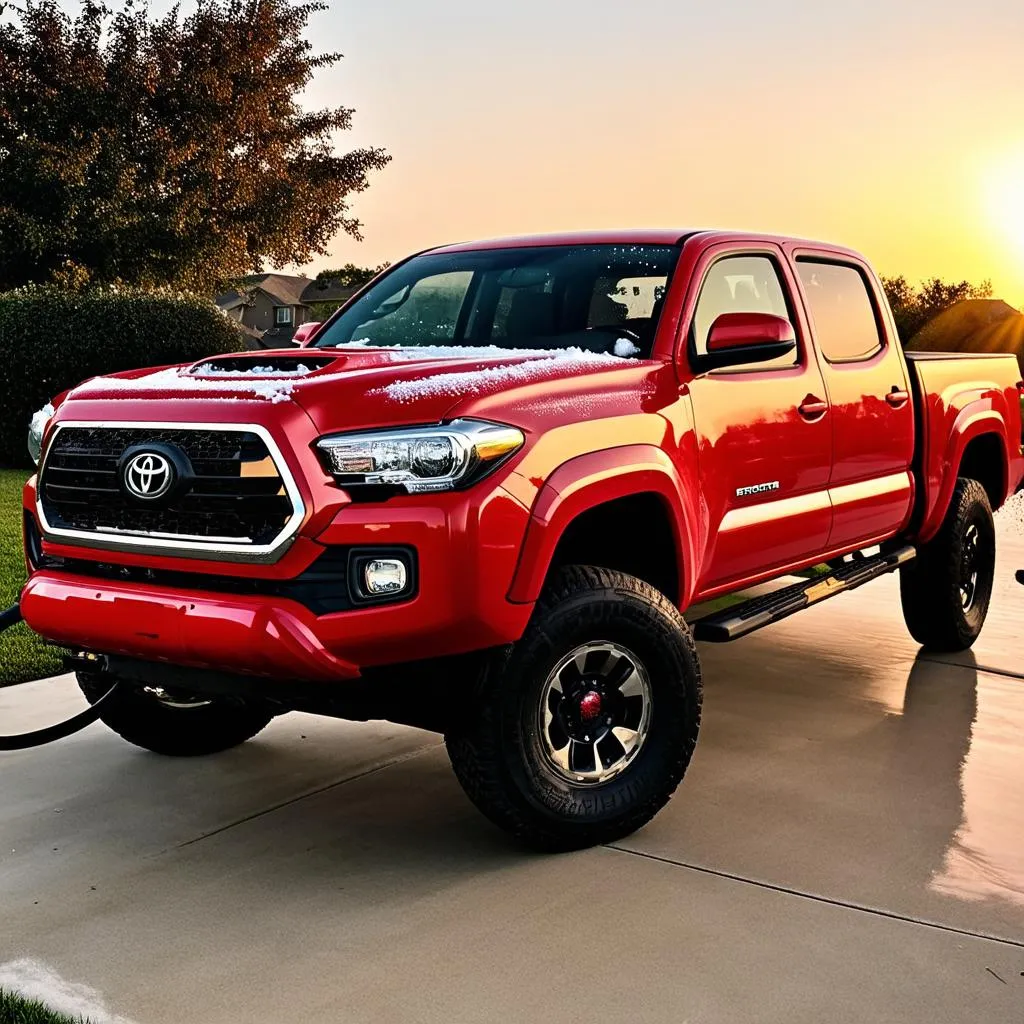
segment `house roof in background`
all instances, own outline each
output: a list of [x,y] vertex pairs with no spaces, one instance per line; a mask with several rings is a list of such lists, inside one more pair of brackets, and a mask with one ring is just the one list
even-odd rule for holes
[[304,305],[303,292],[311,283],[308,277],[294,275],[274,274],[252,275],[239,279],[236,287],[216,298],[216,304],[223,310],[232,309],[247,301],[247,293],[259,289],[269,296],[275,305],[289,306]]
[[288,275],[270,274],[265,276],[257,286],[274,299],[278,305],[298,305],[303,304],[302,295],[309,282],[309,278]]
[[245,303],[245,296],[235,289],[231,290],[218,296],[214,299],[216,304],[222,310],[227,311]]
[[262,337],[264,333],[241,322],[237,322],[237,326],[242,332],[246,336],[254,340],[258,340]]

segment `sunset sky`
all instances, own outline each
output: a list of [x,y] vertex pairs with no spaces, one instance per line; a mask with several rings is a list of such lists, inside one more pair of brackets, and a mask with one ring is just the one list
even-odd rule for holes
[[635,0],[614,4],[596,0],[352,0],[314,17],[310,33],[318,49],[343,51],[347,59],[319,77],[309,94],[310,104],[340,103],[357,108],[355,131],[339,138],[340,146],[382,145],[395,159],[354,206],[364,223],[365,242],[336,239],[329,257],[310,268],[350,261],[372,264],[433,244],[471,237],[566,228],[660,225],[742,227],[831,239],[861,249],[887,274],[992,280],[997,294],[1019,306],[1024,304],[1024,7],[1022,0],[772,0]]
[[364,0],[333,6],[313,23],[317,44],[345,52],[346,60],[311,89],[312,102],[340,101],[358,108],[353,142],[385,145],[395,160],[357,204],[367,240],[359,245],[339,239],[332,251],[335,261],[377,262],[425,245],[467,237],[571,227],[656,224],[747,227],[835,239],[866,251],[883,272],[992,279],[998,294],[1024,305],[1024,4],[1017,0],[978,0],[970,4],[914,0],[799,0],[702,2],[643,0],[612,4],[593,0],[433,0]]

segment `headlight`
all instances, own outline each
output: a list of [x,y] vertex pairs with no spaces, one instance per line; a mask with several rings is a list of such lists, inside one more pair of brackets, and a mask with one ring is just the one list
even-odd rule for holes
[[41,455],[43,437],[47,426],[55,411],[52,404],[48,404],[34,414],[30,422],[27,444],[29,453],[34,463],[38,466]]
[[317,442],[329,470],[339,484],[345,487],[372,485],[400,486],[410,493],[445,491],[468,486],[489,473],[523,445],[524,435],[516,428],[475,420],[457,420],[447,425],[330,436]]

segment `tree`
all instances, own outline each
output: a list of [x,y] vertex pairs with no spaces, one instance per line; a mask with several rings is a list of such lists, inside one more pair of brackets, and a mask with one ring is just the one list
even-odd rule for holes
[[373,268],[357,266],[350,262],[338,269],[330,269],[319,272],[314,281],[314,285],[324,290],[332,287],[339,288],[360,288],[389,267],[391,263],[385,262]]
[[353,293],[391,265],[386,262],[374,267],[360,267],[350,262],[339,268],[321,271],[314,280],[312,285],[307,291],[305,298],[313,310],[316,319],[325,320],[345,303]]
[[992,297],[992,283],[987,280],[976,286],[964,280],[958,283],[945,282],[938,278],[932,278],[915,287],[902,276],[881,279],[890,305],[900,338],[905,345],[934,317],[964,299],[987,299]]
[[303,35],[312,14],[328,9],[325,3],[290,0],[200,0],[194,13],[183,19],[176,7],[163,18],[151,19],[145,0],[128,4],[116,15],[98,0],[83,0],[78,17],[70,18],[51,0],[29,0],[5,5],[15,17],[0,28],[0,290],[29,283],[165,285],[210,292],[227,280],[270,266],[309,262],[339,230],[359,239],[361,227],[348,202],[390,158],[379,148],[334,152],[333,135],[350,128],[353,110],[342,107],[307,112],[299,104],[300,93],[318,71],[336,64],[340,54],[315,54]]

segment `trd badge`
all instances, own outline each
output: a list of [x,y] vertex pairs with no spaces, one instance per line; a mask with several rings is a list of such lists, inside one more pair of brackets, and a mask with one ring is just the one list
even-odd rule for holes
[[771,481],[739,488],[736,491],[736,496],[740,497],[780,490],[780,481]]

